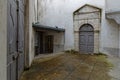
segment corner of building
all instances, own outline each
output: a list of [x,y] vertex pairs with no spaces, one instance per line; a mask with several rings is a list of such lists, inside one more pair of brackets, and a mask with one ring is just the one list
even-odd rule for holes
[[7,62],[7,0],[1,0],[0,3],[0,19],[1,17],[0,22],[0,80],[7,80],[7,64],[6,66]]

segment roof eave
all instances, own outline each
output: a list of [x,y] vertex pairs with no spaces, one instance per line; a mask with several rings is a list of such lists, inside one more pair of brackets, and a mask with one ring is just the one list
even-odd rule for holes
[[40,29],[53,31],[64,32],[65,32],[65,29],[56,27],[52,27],[43,25],[37,24],[33,24],[33,27],[36,29]]

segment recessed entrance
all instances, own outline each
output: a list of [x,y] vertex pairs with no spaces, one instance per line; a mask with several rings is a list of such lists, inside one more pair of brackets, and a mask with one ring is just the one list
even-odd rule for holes
[[37,31],[36,33],[35,46],[35,56],[40,55],[38,54],[52,53],[53,53],[53,49],[54,43],[53,45],[54,41],[53,43],[54,39],[54,36],[52,35],[46,35],[45,32]]
[[94,51],[94,28],[89,24],[85,24],[81,26],[79,30],[80,31],[79,36],[79,48],[80,52],[85,53],[93,53]]
[[43,39],[43,32],[36,32],[36,38],[35,51],[35,55],[38,55],[44,53],[44,49],[43,46],[44,48],[43,44],[44,40]]
[[54,40],[53,35],[48,35],[47,37],[46,35],[45,44],[45,49],[46,53],[53,53],[53,42]]

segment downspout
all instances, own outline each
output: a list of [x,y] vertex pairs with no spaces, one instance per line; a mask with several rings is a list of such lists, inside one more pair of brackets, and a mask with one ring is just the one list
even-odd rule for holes
[[24,46],[25,51],[24,49],[24,51],[25,55],[24,53],[25,59],[25,68],[26,70],[29,69],[29,0],[25,0],[25,12],[24,16],[25,14],[24,19],[25,26],[24,29],[24,37],[25,35],[24,40],[25,38]]
[[118,25],[119,29],[119,41],[118,39],[119,43],[119,56],[117,57],[120,57],[120,24]]
[[37,0],[37,23],[38,21],[38,17],[39,7],[38,9],[39,5],[39,1]]

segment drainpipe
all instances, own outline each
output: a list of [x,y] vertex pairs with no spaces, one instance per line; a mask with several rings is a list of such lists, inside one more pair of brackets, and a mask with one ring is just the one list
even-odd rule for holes
[[25,5],[25,12],[24,16],[25,14],[24,19],[25,24],[24,31],[24,40],[25,38],[24,47],[25,51],[24,52],[25,60],[24,58],[25,62],[25,65],[24,63],[25,67],[25,70],[28,70],[29,68],[29,11],[30,1],[28,0],[26,0]]
[[38,0],[37,1],[37,23],[38,21],[38,17],[39,7],[38,9],[39,5]]
[[118,39],[119,43],[119,58],[120,56],[120,24],[118,25],[119,29],[119,41]]

